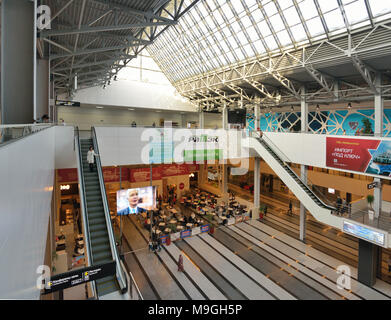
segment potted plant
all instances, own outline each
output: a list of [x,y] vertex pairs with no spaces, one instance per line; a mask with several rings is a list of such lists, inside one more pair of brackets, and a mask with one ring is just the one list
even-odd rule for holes
[[372,195],[367,195],[367,201],[370,208],[368,208],[368,211],[369,219],[372,220],[374,219],[374,211],[372,205],[372,204],[374,201],[374,196]]

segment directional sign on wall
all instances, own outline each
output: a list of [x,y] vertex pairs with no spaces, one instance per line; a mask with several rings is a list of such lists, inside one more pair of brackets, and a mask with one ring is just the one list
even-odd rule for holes
[[76,107],[80,107],[80,102],[72,101],[56,100],[55,102],[56,106],[65,106]]
[[47,284],[47,288],[45,288],[44,293],[45,294],[61,290],[87,282],[92,281],[106,277],[112,275],[116,273],[116,261],[111,262],[107,263],[88,267],[52,276]]

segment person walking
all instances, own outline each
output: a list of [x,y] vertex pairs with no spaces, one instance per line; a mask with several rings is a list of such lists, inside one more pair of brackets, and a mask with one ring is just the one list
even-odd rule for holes
[[93,146],[90,146],[89,151],[87,153],[87,161],[89,165],[90,171],[91,172],[93,172],[95,158],[93,157],[98,156],[100,156],[94,152]]
[[292,202],[290,199],[289,204],[289,206],[288,215],[292,215]]
[[391,255],[390,253],[388,260],[388,272],[391,273]]
[[342,200],[338,195],[336,202],[337,206],[337,213],[339,216],[341,212]]
[[157,250],[160,252],[162,248],[161,247],[161,239],[162,238],[158,237],[157,242]]
[[264,208],[263,213],[266,218],[267,212],[267,207],[265,204]]
[[184,270],[183,262],[183,258],[181,254],[179,255],[178,264],[178,270],[179,272],[183,272]]

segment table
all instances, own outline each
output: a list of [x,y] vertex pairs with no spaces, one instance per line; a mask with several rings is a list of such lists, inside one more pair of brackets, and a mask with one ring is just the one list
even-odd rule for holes
[[172,219],[169,221],[170,224],[174,224],[178,221],[176,219]]
[[184,218],[182,217],[178,219],[179,222],[183,222],[184,220]]
[[184,227],[180,225],[181,226],[177,226],[177,230],[183,230],[184,228]]
[[160,222],[159,225],[160,226],[165,226],[165,223],[164,222]]
[[192,223],[187,223],[186,226],[191,228],[193,225]]
[[163,231],[166,233],[172,232],[171,231],[171,229],[170,228],[167,228]]
[[158,229],[153,232],[157,234],[157,235],[161,233],[162,231]]
[[177,212],[177,210],[173,208],[170,210],[173,214],[176,214]]

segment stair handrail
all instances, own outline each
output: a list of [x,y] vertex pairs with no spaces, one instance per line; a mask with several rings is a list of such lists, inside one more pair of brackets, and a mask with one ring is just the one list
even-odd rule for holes
[[[86,249],[88,260],[88,266],[93,265],[93,261],[91,251],[92,246],[91,245],[91,240],[89,236],[90,235],[89,230],[89,224],[86,203],[87,203],[86,198],[85,186],[83,177],[84,177],[83,163],[81,157],[82,159],[82,153],[80,143],[79,130],[76,126],[75,131],[74,148],[76,148],[75,152],[78,165],[80,169],[78,171],[79,190],[80,198],[80,205],[81,215],[83,218],[83,224],[84,236],[86,245]],[[98,296],[95,281],[91,281],[91,285],[94,297],[98,300]]]
[[103,203],[105,217],[111,250],[113,258],[116,263],[116,276],[122,292],[123,294],[127,292],[128,286],[125,273],[121,266],[120,259],[116,246],[116,243],[112,226],[106,192],[101,162],[100,157],[100,153],[96,135],[95,127],[92,127],[92,137],[94,149],[98,155],[96,159],[97,170],[99,178],[99,182],[101,191],[101,195]]
[[264,134],[260,135],[257,131],[251,131],[252,136],[258,139],[262,139],[277,155],[284,163],[289,170],[307,187],[310,192],[316,196],[323,206],[327,208],[333,212],[336,211],[336,207],[332,204],[327,204],[324,202],[330,202],[320,190],[307,176],[307,182],[304,182],[302,178],[298,176],[296,172],[291,168],[288,162],[293,163],[285,153],[272,142],[270,138],[269,138]]

